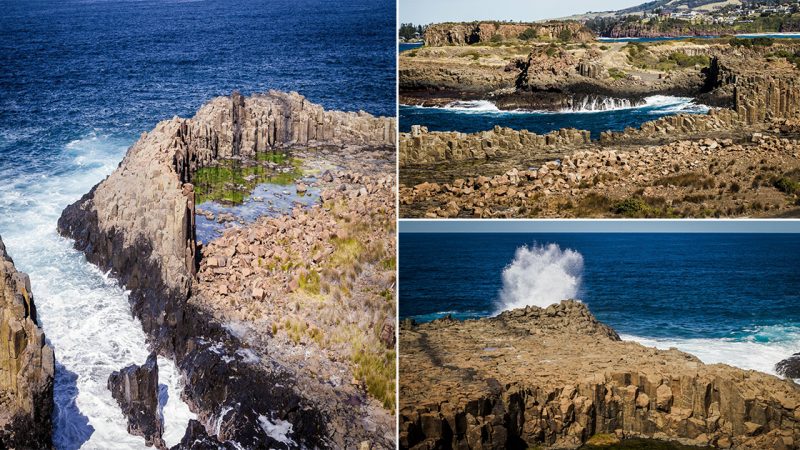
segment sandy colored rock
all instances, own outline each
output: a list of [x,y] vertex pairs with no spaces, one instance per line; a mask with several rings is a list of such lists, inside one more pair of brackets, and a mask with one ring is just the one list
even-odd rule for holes
[[51,448],[54,374],[55,362],[53,348],[46,343],[45,336],[37,321],[36,309],[29,277],[16,269],[0,238],[0,448]]
[[800,410],[787,408],[786,398],[800,401],[800,385],[759,372],[742,370],[725,365],[707,365],[690,355],[673,349],[664,351],[621,340],[611,328],[597,321],[581,302],[567,301],[544,309],[535,307],[507,311],[494,318],[464,321],[442,320],[403,329],[400,334],[401,448],[505,448],[510,445],[550,448],[578,448],[595,435],[610,435],[680,441],[684,444],[744,449],[788,448],[800,438]]

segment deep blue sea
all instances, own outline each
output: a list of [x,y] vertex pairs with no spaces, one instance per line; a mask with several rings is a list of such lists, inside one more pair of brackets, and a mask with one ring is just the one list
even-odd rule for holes
[[695,354],[706,362],[721,362],[772,373],[774,364],[800,350],[800,270],[796,261],[800,253],[800,234],[655,234],[639,233],[617,234],[551,234],[479,233],[451,234],[401,233],[399,245],[400,317],[428,321],[449,314],[461,319],[489,316],[503,310],[530,305],[545,306],[565,298],[578,298],[585,302],[598,319],[610,325],[625,338],[664,348],[673,346]]
[[[127,434],[125,419],[105,386],[109,373],[132,363],[142,364],[148,355],[140,324],[131,315],[126,293],[71,247],[71,242],[56,236],[56,222],[62,210],[114,170],[128,148],[142,132],[175,115],[190,116],[210,98],[237,90],[246,94],[273,89],[297,91],[327,108],[395,115],[395,2],[391,0],[350,0],[341,3],[322,0],[132,1],[84,0],[34,1],[3,2],[0,22],[0,233],[18,268],[30,274],[40,320],[57,358],[55,440],[58,449],[115,449],[144,448],[144,439]],[[192,415],[180,398],[178,374],[170,360],[158,360],[164,391],[165,441],[172,446],[180,440]]]
[[422,47],[424,44],[421,42],[413,42],[409,43],[398,43],[398,48],[400,52],[402,52]]
[[560,112],[528,111],[502,111],[489,101],[475,101],[455,102],[443,107],[425,107],[404,105],[400,105],[400,132],[409,132],[412,125],[424,125],[431,131],[455,131],[471,133],[489,130],[498,125],[518,130],[526,130],[540,134],[546,133],[563,128],[576,128],[591,131],[593,138],[597,139],[602,131],[620,131],[628,127],[639,127],[643,122],[651,121],[663,116],[681,113],[706,113],[709,108],[694,103],[692,99],[679,97],[653,96],[647,98],[641,105],[617,104],[600,105],[589,103],[582,107]]

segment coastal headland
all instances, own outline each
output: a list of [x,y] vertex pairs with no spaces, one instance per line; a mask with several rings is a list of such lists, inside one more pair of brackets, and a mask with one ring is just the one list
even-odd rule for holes
[[[175,117],[142,134],[113,173],[63,212],[58,227],[92,263],[112,274],[129,291],[133,314],[141,321],[152,351],[175,360],[185,381],[182,397],[200,420],[191,422],[179,448],[195,448],[199,445],[252,448],[337,447],[393,448],[395,435],[394,396],[394,201],[394,164],[395,120],[363,113],[327,111],[298,94],[273,91],[248,97],[237,94],[213,99],[189,119]],[[230,160],[254,164],[291,152],[295,169],[306,177],[293,188],[300,194],[311,188],[319,192],[319,202],[232,226],[203,246],[197,242],[195,176],[202,168],[217,167]],[[158,371],[132,366],[109,379],[109,387],[119,386],[115,376],[140,377],[139,384],[148,387]],[[134,425],[158,444],[158,428]],[[236,187],[236,178],[219,182],[226,188]],[[140,404],[151,404],[144,395]]]
[[796,40],[722,38],[649,42],[571,42],[550,39],[456,46],[423,47],[400,54],[400,99],[405,104],[444,108],[458,101],[490,101],[501,111],[579,111],[624,110],[644,105],[650,96],[684,96],[710,109],[706,114],[676,113],[621,130],[594,134],[567,126],[542,135],[519,129],[496,127],[481,132],[435,131],[411,123],[410,132],[401,133],[399,150],[401,215],[405,217],[789,217],[798,215],[800,89],[799,46]]
[[400,334],[400,447],[413,449],[432,448],[579,448],[585,445],[606,445],[633,439],[656,440],[666,448],[704,447],[750,449],[793,449],[800,440],[800,387],[794,382],[759,372],[744,370],[721,364],[708,365],[689,354],[674,349],[660,350],[621,340],[614,330],[596,320],[584,303],[568,300],[544,308],[528,307],[506,311],[494,317],[462,321],[446,318],[423,324],[403,321]]

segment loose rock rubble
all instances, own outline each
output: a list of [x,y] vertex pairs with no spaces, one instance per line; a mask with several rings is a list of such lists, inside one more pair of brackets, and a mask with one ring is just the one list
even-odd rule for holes
[[[800,167],[800,144],[797,140],[759,133],[751,135],[750,142],[734,143],[731,139],[718,140],[680,141],[668,145],[647,147],[627,151],[599,150],[576,151],[562,160],[549,161],[532,170],[513,169],[501,175],[470,177],[443,184],[425,182],[411,187],[400,185],[401,215],[406,216],[445,217],[600,217],[613,216],[656,217],[751,216],[773,216],[796,210],[798,206],[796,193],[781,191],[775,182],[788,174],[792,178]],[[640,208],[622,208],[621,203],[632,198]]]

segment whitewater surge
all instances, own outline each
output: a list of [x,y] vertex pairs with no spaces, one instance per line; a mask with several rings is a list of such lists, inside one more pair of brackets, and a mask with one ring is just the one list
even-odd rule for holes
[[754,370],[775,375],[775,365],[800,350],[800,327],[794,326],[764,326],[745,332],[742,336],[727,338],[647,338],[631,335],[620,335],[622,339],[637,342],[644,345],[661,349],[675,348],[698,357],[702,361],[707,364],[721,363],[744,369]]
[[521,109],[509,110],[501,110],[492,101],[484,100],[454,101],[442,107],[436,106],[429,107],[417,106],[410,106],[414,108],[427,109],[435,109],[457,113],[474,114],[559,114],[582,113],[597,113],[640,109],[654,115],[663,115],[667,113],[675,114],[684,112],[691,113],[706,113],[710,110],[708,106],[697,104],[692,97],[682,97],[659,95],[649,96],[640,101],[633,101],[629,99],[590,95],[574,99],[572,105],[557,111]]
[[576,299],[580,290],[583,267],[583,256],[576,251],[570,249],[562,250],[557,244],[549,244],[545,246],[527,246],[519,247],[516,251],[514,259],[503,271],[502,276],[503,286],[500,293],[497,313],[508,310],[530,306],[546,307],[566,299]]
[[[64,207],[78,199],[96,183],[112,172],[125,152],[128,141],[104,136],[92,135],[68,144],[53,165],[23,172],[7,165],[0,170],[0,232],[18,269],[29,274],[40,320],[48,340],[55,348],[56,366],[54,428],[54,443],[58,449],[121,449],[144,448],[144,438],[128,435],[124,416],[106,386],[109,373],[134,363],[141,364],[147,359],[146,337],[139,321],[132,316],[128,301],[128,293],[106,274],[87,262],[83,254],[72,248],[72,241],[60,237],[56,231],[56,223]],[[164,439],[169,446],[180,442],[189,419],[195,417],[180,398],[181,384],[179,372],[172,361],[158,357],[164,419]]]

